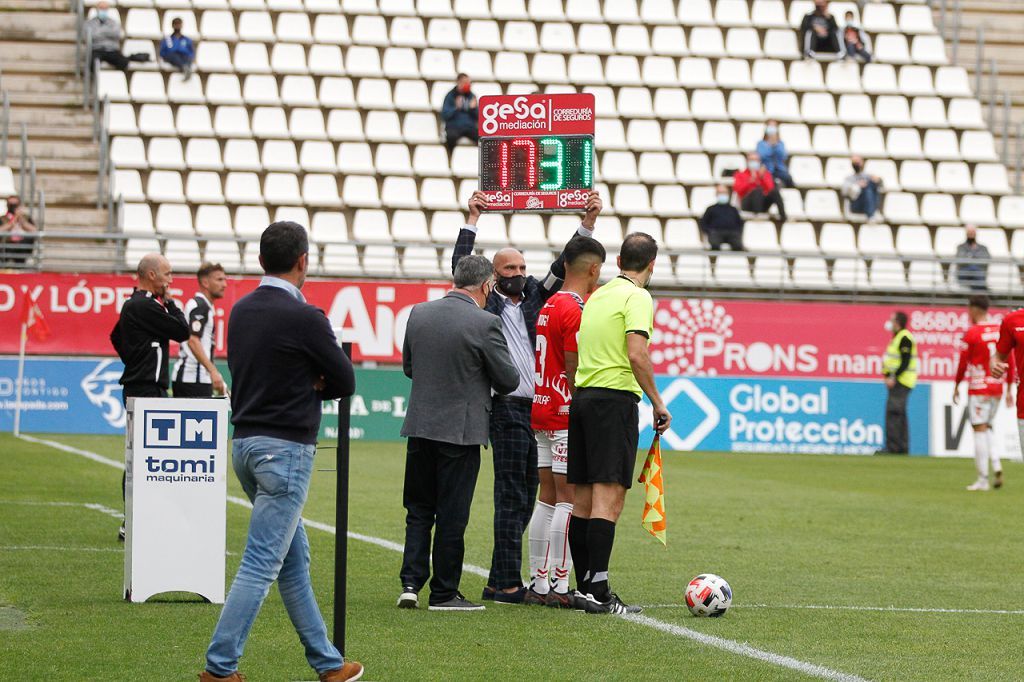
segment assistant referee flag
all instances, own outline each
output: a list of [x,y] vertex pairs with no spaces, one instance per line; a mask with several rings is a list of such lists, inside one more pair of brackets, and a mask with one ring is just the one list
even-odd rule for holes
[[660,437],[657,433],[650,448],[642,471],[637,482],[645,484],[645,502],[642,516],[641,525],[656,538],[667,546],[664,485],[662,471],[662,462],[660,446]]

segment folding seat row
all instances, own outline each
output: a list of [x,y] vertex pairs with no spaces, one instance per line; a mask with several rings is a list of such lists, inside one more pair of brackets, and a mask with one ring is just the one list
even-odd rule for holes
[[[340,13],[342,9],[342,0],[119,0],[118,8],[149,8],[154,7],[161,10],[232,10],[236,11],[255,10],[268,10],[276,12],[306,12],[311,14],[324,13]],[[85,0],[85,6],[94,7],[100,0]],[[369,4],[361,0],[345,0],[347,4]],[[115,15],[118,11],[112,7],[111,16]],[[382,0],[387,3],[395,0]]]
[[158,203],[210,203],[291,205],[302,204],[313,206],[341,206],[335,176],[328,174],[307,174],[302,177],[301,186],[297,175],[289,173],[271,172],[264,175],[262,183],[259,175],[254,172],[230,172],[225,175],[222,187],[221,173],[210,171],[192,171],[187,174],[187,183],[183,186],[181,172],[169,170],[153,170],[148,173],[146,185],[146,200]]

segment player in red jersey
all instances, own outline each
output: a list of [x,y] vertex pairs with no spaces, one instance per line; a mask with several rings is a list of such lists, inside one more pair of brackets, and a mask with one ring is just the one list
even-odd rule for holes
[[994,477],[993,486],[999,488],[1002,484],[1002,469],[999,456],[993,447],[991,427],[1005,389],[1008,407],[1012,405],[1012,362],[1006,375],[1002,379],[993,378],[991,370],[991,359],[995,352],[1000,333],[1000,325],[989,318],[988,313],[990,302],[988,296],[977,295],[969,297],[968,316],[973,324],[963,336],[953,396],[954,405],[959,403],[959,387],[965,376],[968,380],[968,415],[974,432],[975,458],[978,479],[966,489],[972,491],[987,491],[989,487],[989,465],[990,461]]
[[573,506],[573,487],[566,482],[569,404],[575,389],[574,380],[577,363],[577,338],[585,298],[596,289],[606,254],[602,245],[592,238],[579,236],[569,242],[564,249],[566,276],[561,290],[549,299],[540,312],[537,324],[535,363],[536,378],[531,420],[538,446],[539,496],[529,527],[529,545],[532,582],[524,598],[524,603],[564,608],[571,606],[568,588],[568,578],[572,565],[567,536],[568,525]]
[[[1001,322],[999,336],[996,346],[996,351],[992,360],[992,376],[998,379],[1007,376],[1012,376],[1015,365],[1018,370],[1024,365],[1024,321],[1024,309],[1018,309],[1006,315]],[[1024,398],[1018,386],[1017,397],[1017,409],[1018,431],[1022,444],[1024,444]]]

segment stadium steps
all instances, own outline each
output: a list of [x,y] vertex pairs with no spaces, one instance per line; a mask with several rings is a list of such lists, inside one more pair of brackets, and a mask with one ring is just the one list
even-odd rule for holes
[[[997,151],[1002,154],[1002,136],[1004,116],[1002,92],[1009,91],[1011,103],[1009,146],[1005,157],[1011,170],[1015,165],[1017,148],[1024,140],[1016,140],[1015,124],[1024,124],[1024,44],[1020,37],[1024,31],[1024,4],[1018,0],[960,0],[961,14],[960,44],[957,56],[958,63],[968,71],[972,84],[976,82],[978,52],[977,33],[978,27],[984,27],[984,40],[982,72],[982,92],[976,93],[981,101],[989,125],[996,137]],[[996,91],[996,110],[990,121],[988,112],[991,99],[990,64],[994,59],[998,73]],[[951,2],[947,7],[945,36],[948,50],[951,57],[954,18]],[[933,14],[938,27],[942,15],[937,2]]]
[[[35,159],[37,186],[46,193],[46,230],[54,232],[102,232],[107,229],[108,212],[96,209],[99,147],[93,140],[94,120],[91,111],[83,109],[83,82],[75,73],[75,15],[64,0],[0,0],[0,25],[5,26],[3,48],[0,52],[0,84],[9,96],[11,108],[9,163],[17,173],[21,166],[19,138],[21,125],[25,124],[29,139],[28,154]],[[76,254],[79,261],[84,257],[82,243],[62,245],[48,243],[45,258],[49,269],[55,259],[59,266],[74,267]],[[97,244],[97,252],[114,255],[112,247]]]

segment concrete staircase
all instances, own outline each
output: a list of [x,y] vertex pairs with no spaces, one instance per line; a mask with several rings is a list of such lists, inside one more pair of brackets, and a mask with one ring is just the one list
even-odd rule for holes
[[[96,209],[99,147],[93,140],[94,119],[91,110],[83,109],[83,83],[75,74],[75,15],[68,0],[0,0],[0,26],[4,26],[0,63],[0,85],[9,95],[11,120],[8,162],[17,176],[20,166],[20,128],[25,123],[29,140],[27,153],[35,159],[37,186],[46,193],[45,231],[94,233],[107,231],[108,211]],[[69,242],[65,246],[47,241],[43,266],[48,269],[74,267],[75,261],[112,258],[113,250],[108,247],[88,248],[88,256],[83,256],[82,245]]]
[[[997,150],[1002,153],[1002,139],[1004,115],[1002,92],[1009,92],[1011,101],[1010,134],[1006,158],[1011,172],[1016,168],[1018,145],[1024,141],[1017,141],[1015,126],[1019,123],[1024,124],[1024,39],[1024,2],[1020,0],[960,0],[961,13],[959,46],[956,57],[958,64],[966,68],[972,79],[972,84],[976,82],[978,54],[982,56],[982,90],[978,95],[982,102],[989,126],[996,138]],[[946,26],[945,33],[947,48],[952,58],[954,19],[952,0],[947,0]],[[997,71],[995,109],[989,118],[989,105],[992,100],[990,76],[991,70],[990,63],[994,59]],[[978,27],[984,27],[984,47],[979,50]],[[939,1],[934,8],[935,22],[939,25],[941,14]]]

